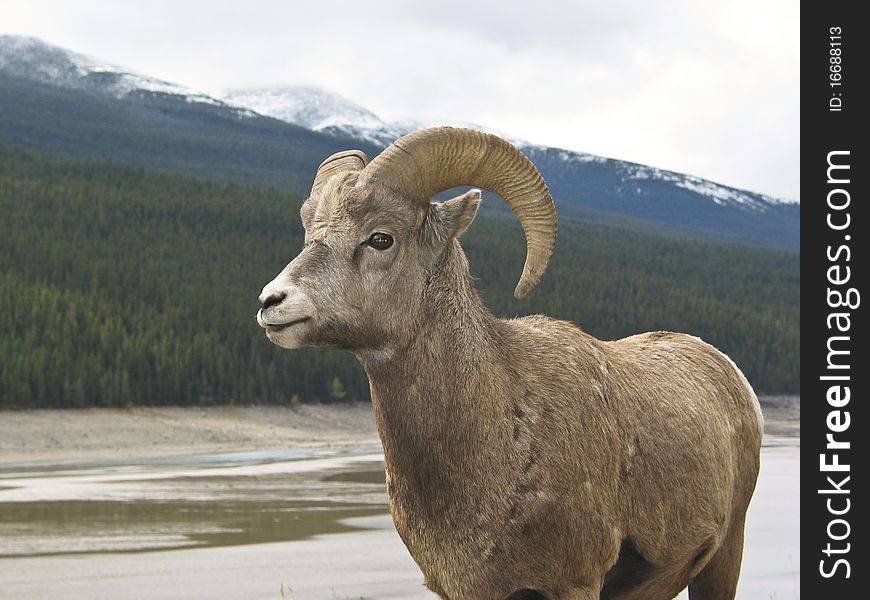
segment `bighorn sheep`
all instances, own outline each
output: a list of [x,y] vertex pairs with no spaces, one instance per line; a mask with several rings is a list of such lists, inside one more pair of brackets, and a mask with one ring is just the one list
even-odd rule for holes
[[670,332],[646,333],[611,342],[597,340],[570,323],[538,315],[502,321],[489,313],[476,293],[459,237],[472,222],[482,197],[477,188],[443,203],[431,201],[439,192],[461,185],[477,185],[499,194],[522,222],[527,240],[527,259],[514,295],[521,299],[539,283],[556,243],[555,205],[539,172],[519,150],[494,135],[445,127],[417,131],[398,140],[369,164],[361,151],[338,152],[321,164],[300,214],[306,232],[303,250],[262,292],[257,319],[271,341],[287,349],[320,344],[352,350],[368,374],[374,413],[384,448],[390,509],[398,532],[425,576],[425,584],[441,598],[450,600],[559,599],[671,599],[688,585],[692,600],[733,599],[742,557],[744,518],[758,474],[762,421],[757,399],[746,379],[726,356],[697,338]]

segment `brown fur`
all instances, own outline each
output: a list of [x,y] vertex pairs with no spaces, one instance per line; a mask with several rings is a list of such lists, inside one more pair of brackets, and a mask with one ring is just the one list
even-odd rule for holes
[[[761,423],[757,400],[743,377],[724,355],[696,338],[669,332],[647,333],[612,342],[598,341],[570,323],[540,316],[501,321],[487,311],[473,288],[466,258],[456,238],[471,222],[480,200],[476,190],[446,203],[418,209],[390,189],[354,189],[355,173],[335,179],[302,208],[307,247],[264,291],[263,299],[279,293],[304,294],[311,320],[284,330],[266,328],[270,339],[283,346],[331,345],[353,350],[369,376],[374,411],[384,447],[390,507],[397,530],[424,574],[427,586],[446,600],[554,599],[668,599],[690,584],[691,600],[733,599],[740,565],[744,517],[758,473]],[[394,247],[382,252],[361,244],[374,231],[386,231],[395,237]]]

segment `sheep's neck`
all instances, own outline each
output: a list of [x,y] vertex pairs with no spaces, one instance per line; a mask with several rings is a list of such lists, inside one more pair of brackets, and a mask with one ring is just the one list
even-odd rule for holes
[[503,389],[508,376],[498,349],[500,322],[487,311],[474,291],[465,260],[457,244],[457,251],[428,287],[420,332],[407,347],[386,361],[371,361],[361,358],[370,380],[373,406],[390,476],[406,478],[405,482],[422,489],[449,489],[449,479],[458,472],[469,473],[489,462],[484,450],[499,450],[505,411],[496,389]]

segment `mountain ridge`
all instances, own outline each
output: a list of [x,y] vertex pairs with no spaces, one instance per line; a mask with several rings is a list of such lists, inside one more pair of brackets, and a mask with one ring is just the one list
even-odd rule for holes
[[[236,91],[219,99],[175,84],[152,78],[30,38],[0,36],[0,74],[9,82],[7,94],[0,93],[0,139],[41,150],[115,159],[151,167],[182,168],[186,172],[267,184],[290,182],[295,191],[304,191],[317,164],[330,153],[356,146],[373,156],[401,134],[430,124],[417,121],[386,123],[365,107],[316,87],[287,87],[267,92]],[[475,124],[455,123],[497,133],[516,144],[539,167],[559,205],[586,208],[668,227],[702,237],[713,236],[726,241],[799,250],[800,207],[772,197],[718,184],[698,177],[594,155],[538,145]],[[155,155],[151,147],[172,146],[169,155]],[[63,121],[56,114],[75,114],[76,121]],[[114,148],[97,147],[109,136]],[[101,104],[99,112],[84,106]],[[25,106],[28,95],[36,100]],[[67,90],[57,95],[50,90]],[[214,161],[216,151],[222,160]]]
[[744,203],[753,210],[763,210],[764,206],[756,199],[775,204],[800,204],[793,200],[745,190],[696,176],[634,162],[530,142],[494,128],[475,123],[456,121],[452,122],[412,119],[387,122],[365,107],[325,88],[305,85],[243,89],[230,91],[220,97],[228,104],[248,108],[260,114],[302,126],[311,130],[346,135],[386,147],[399,137],[418,129],[440,125],[470,128],[498,135],[525,151],[557,151],[562,160],[570,163],[611,161],[627,166],[623,170],[627,178],[638,179],[657,179],[674,182],[679,186],[707,195],[717,203],[733,202]]
[[[187,102],[229,106],[206,93],[135,72],[96,58],[48,44],[39,38],[18,36],[0,36],[0,69],[14,75],[69,88],[95,91],[113,95],[117,98],[122,98],[134,93],[144,91],[184,97]],[[251,111],[239,110],[239,116],[255,116]]]

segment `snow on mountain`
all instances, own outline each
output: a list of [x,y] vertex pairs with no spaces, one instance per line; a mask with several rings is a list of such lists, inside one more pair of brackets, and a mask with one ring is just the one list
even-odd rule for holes
[[[208,95],[189,88],[137,73],[92,57],[70,51],[48,44],[37,38],[2,35],[0,39],[0,71],[42,82],[71,88],[91,90],[121,98],[140,92],[178,96],[190,103],[200,103],[229,107],[223,102]],[[238,116],[253,115],[248,111],[241,111]]]
[[471,128],[498,135],[520,147],[533,146],[528,142],[492,128],[470,123],[454,121],[406,120],[387,122],[366,108],[338,94],[322,88],[310,86],[284,86],[286,87],[237,90],[225,94],[222,99],[229,104],[250,109],[262,115],[268,116],[313,130],[360,139],[385,147],[403,135],[419,129],[440,125]]
[[[364,140],[385,147],[403,135],[421,128],[442,125],[470,128],[498,135],[526,151],[547,151],[547,147],[518,138],[492,128],[472,123],[418,120],[385,121],[366,108],[328,90],[307,86],[291,86],[287,87],[238,90],[226,94],[222,99],[227,103],[316,131]],[[630,182],[646,180],[667,182],[705,197],[722,206],[730,205],[753,211],[766,211],[771,205],[791,202],[789,201],[725,186],[701,178],[647,166],[615,160],[587,153],[557,149],[557,157],[565,166],[613,162],[628,190],[633,189]]]
[[311,130],[360,139],[384,146],[388,145],[406,132],[387,124],[369,110],[337,94],[316,87],[296,86],[286,87],[233,91],[223,96],[223,101],[231,105],[247,108],[260,114],[301,126]]
[[471,128],[499,135],[525,151],[549,178],[556,175],[566,181],[580,181],[594,164],[608,168],[617,178],[616,193],[635,195],[639,199],[652,198],[643,191],[650,183],[662,183],[689,191],[720,206],[731,206],[754,212],[766,212],[771,206],[793,202],[718,184],[698,177],[585,153],[548,147],[523,140],[498,130],[472,123],[422,120],[385,121],[363,106],[325,89],[305,86],[241,90],[231,92],[219,99],[186,87],[143,75],[94,58],[53,46],[33,37],[0,36],[0,72],[58,86],[87,90],[120,98],[134,97],[141,94],[160,94],[177,97],[188,103],[215,105],[229,111],[239,118],[267,116],[319,132],[362,140],[384,148],[403,135],[415,130],[436,125],[448,125]]
[[741,190],[716,183],[694,176],[674,172],[639,164],[619,161],[618,169],[622,178],[623,182],[629,183],[633,181],[654,180],[672,183],[678,187],[691,191],[708,198],[719,205],[734,205],[757,211],[765,211],[772,204],[790,203],[788,201],[761,194]]

